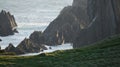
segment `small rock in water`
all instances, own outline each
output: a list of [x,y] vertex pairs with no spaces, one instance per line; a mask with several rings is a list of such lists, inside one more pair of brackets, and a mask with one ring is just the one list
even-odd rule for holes
[[1,39],[0,39],[1,42],[3,40]]
[[17,29],[14,29],[15,34],[16,33],[19,33]]
[[52,49],[50,46],[49,49]]

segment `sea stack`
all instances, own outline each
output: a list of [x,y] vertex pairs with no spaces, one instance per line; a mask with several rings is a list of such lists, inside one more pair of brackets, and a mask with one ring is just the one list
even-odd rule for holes
[[12,35],[16,32],[17,32],[16,28],[17,26],[14,16],[9,13],[11,12],[7,12],[3,10],[0,12],[0,36],[5,36]]

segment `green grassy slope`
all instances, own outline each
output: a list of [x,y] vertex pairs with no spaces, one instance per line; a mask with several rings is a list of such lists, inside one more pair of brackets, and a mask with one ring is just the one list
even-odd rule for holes
[[116,37],[111,37],[95,44],[85,47],[79,48],[80,49],[75,49],[63,51],[56,51],[52,53],[46,53],[36,56],[21,57],[11,56],[0,56],[0,67],[119,67],[120,65],[120,36],[114,36]]

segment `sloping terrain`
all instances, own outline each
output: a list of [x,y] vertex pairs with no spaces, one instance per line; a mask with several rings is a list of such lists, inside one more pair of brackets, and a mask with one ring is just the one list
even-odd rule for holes
[[16,56],[0,56],[0,67],[119,67],[120,65],[120,36],[113,36],[108,38],[107,38],[102,41],[98,42],[95,44],[84,47],[78,48],[80,49],[75,49],[63,51],[57,51],[50,53],[45,53],[35,56],[20,57]]

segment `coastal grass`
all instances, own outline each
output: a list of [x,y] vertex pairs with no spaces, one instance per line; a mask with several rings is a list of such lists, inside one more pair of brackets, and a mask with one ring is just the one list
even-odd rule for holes
[[120,65],[120,36],[113,36],[115,37],[110,37],[104,40],[88,46],[82,47],[78,49],[64,50],[60,50],[50,53],[43,53],[39,55],[35,56],[27,56],[25,57],[21,56],[23,57],[17,56],[0,56],[0,67],[119,67]]

